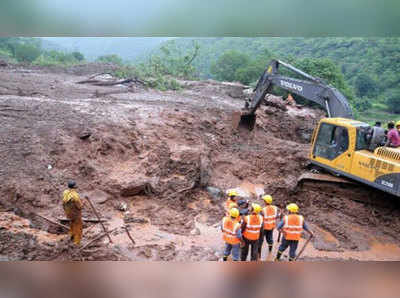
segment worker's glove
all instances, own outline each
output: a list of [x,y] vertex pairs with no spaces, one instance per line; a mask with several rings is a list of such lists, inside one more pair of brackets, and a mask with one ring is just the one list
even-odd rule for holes
[[242,240],[240,243],[240,248],[243,248],[245,246],[245,242]]

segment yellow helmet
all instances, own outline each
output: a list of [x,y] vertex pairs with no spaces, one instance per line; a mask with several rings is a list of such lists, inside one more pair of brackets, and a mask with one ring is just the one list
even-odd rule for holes
[[264,195],[262,198],[266,203],[271,204],[273,199],[271,195]]
[[236,208],[231,208],[229,212],[231,217],[236,218],[239,216],[239,210]]
[[233,197],[238,196],[238,195],[237,191],[232,189],[233,190],[229,190],[227,193],[228,197]]
[[291,203],[287,205],[286,208],[289,211],[295,213],[297,213],[299,209],[298,205],[294,203]]
[[396,127],[400,126],[400,120],[395,123],[395,127]]
[[253,203],[252,206],[253,212],[257,214],[261,212],[262,209],[260,205],[256,203]]
[[237,207],[237,203],[233,203],[233,202],[229,204],[229,210],[233,208],[236,208]]

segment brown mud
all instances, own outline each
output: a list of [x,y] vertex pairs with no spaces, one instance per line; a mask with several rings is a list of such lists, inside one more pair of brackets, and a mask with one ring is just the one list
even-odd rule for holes
[[[76,83],[95,73],[107,72],[106,68],[88,66],[69,71],[9,65],[0,69],[0,209],[0,257],[7,260],[216,260],[221,257],[222,241],[218,225],[224,214],[222,193],[227,189],[238,187],[254,201],[263,192],[272,194],[277,205],[282,208],[289,202],[297,202],[310,225],[316,233],[316,237],[304,253],[303,260],[400,260],[400,207],[397,201],[386,194],[358,184],[348,185],[308,182],[301,188],[296,187],[297,178],[307,169],[309,142],[314,126],[323,115],[321,111],[304,107],[288,106],[279,98],[270,98],[273,103],[259,108],[256,129],[250,134],[232,128],[232,115],[242,107],[244,98],[242,85],[211,81],[181,82],[184,86],[183,90],[162,92],[137,85],[96,86]],[[126,224],[137,244],[133,245],[123,229],[116,230],[112,236],[114,243],[108,243],[107,236],[83,251],[73,247],[64,231],[33,215],[38,213],[54,220],[64,215],[59,199],[69,179],[77,180],[81,196],[88,195],[105,218],[109,230]],[[83,246],[102,230],[100,225],[85,223]],[[94,217],[87,202],[84,211],[84,217]],[[125,203],[127,207],[124,212],[117,209]]]

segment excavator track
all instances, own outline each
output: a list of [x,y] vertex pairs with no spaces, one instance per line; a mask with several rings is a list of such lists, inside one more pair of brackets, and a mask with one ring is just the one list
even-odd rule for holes
[[339,183],[354,184],[354,182],[345,178],[334,176],[330,174],[317,173],[313,173],[307,172],[309,173],[303,173],[297,180],[298,184],[303,182],[304,181],[319,181],[326,182]]

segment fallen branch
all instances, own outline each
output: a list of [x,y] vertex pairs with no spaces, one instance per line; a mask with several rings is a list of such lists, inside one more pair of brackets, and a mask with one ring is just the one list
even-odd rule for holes
[[135,247],[135,243],[136,244],[133,238],[130,234],[129,230],[127,226],[124,226],[124,228],[129,238]]
[[107,233],[111,233],[115,231],[120,228],[122,227],[118,227],[111,230],[112,231],[102,233],[97,236],[92,240],[85,245],[81,248],[80,247],[79,251],[83,251],[84,249],[88,247],[95,242],[101,239],[107,235],[109,234]]
[[67,230],[69,230],[69,227],[66,226],[62,224],[58,223],[43,216],[39,214],[35,213],[32,213],[35,215],[55,225],[63,228]]
[[89,196],[85,196],[85,198],[89,203],[91,207],[99,221],[104,231],[107,235],[110,242],[110,243],[114,243],[113,242],[110,235],[107,230],[102,221],[101,222],[101,218],[99,214],[95,208],[91,201],[88,197]]
[[85,80],[77,82],[77,84],[91,84],[97,86],[110,86],[122,84],[130,83],[134,81],[133,79],[128,79],[109,81],[98,80],[92,79],[87,79],[89,80]]
[[[82,218],[82,221],[87,222],[92,222],[97,223],[101,221],[101,222],[105,222],[108,220],[103,218],[99,220],[98,218]],[[67,218],[66,218],[58,218],[56,219],[62,222],[67,222],[71,220]]]

